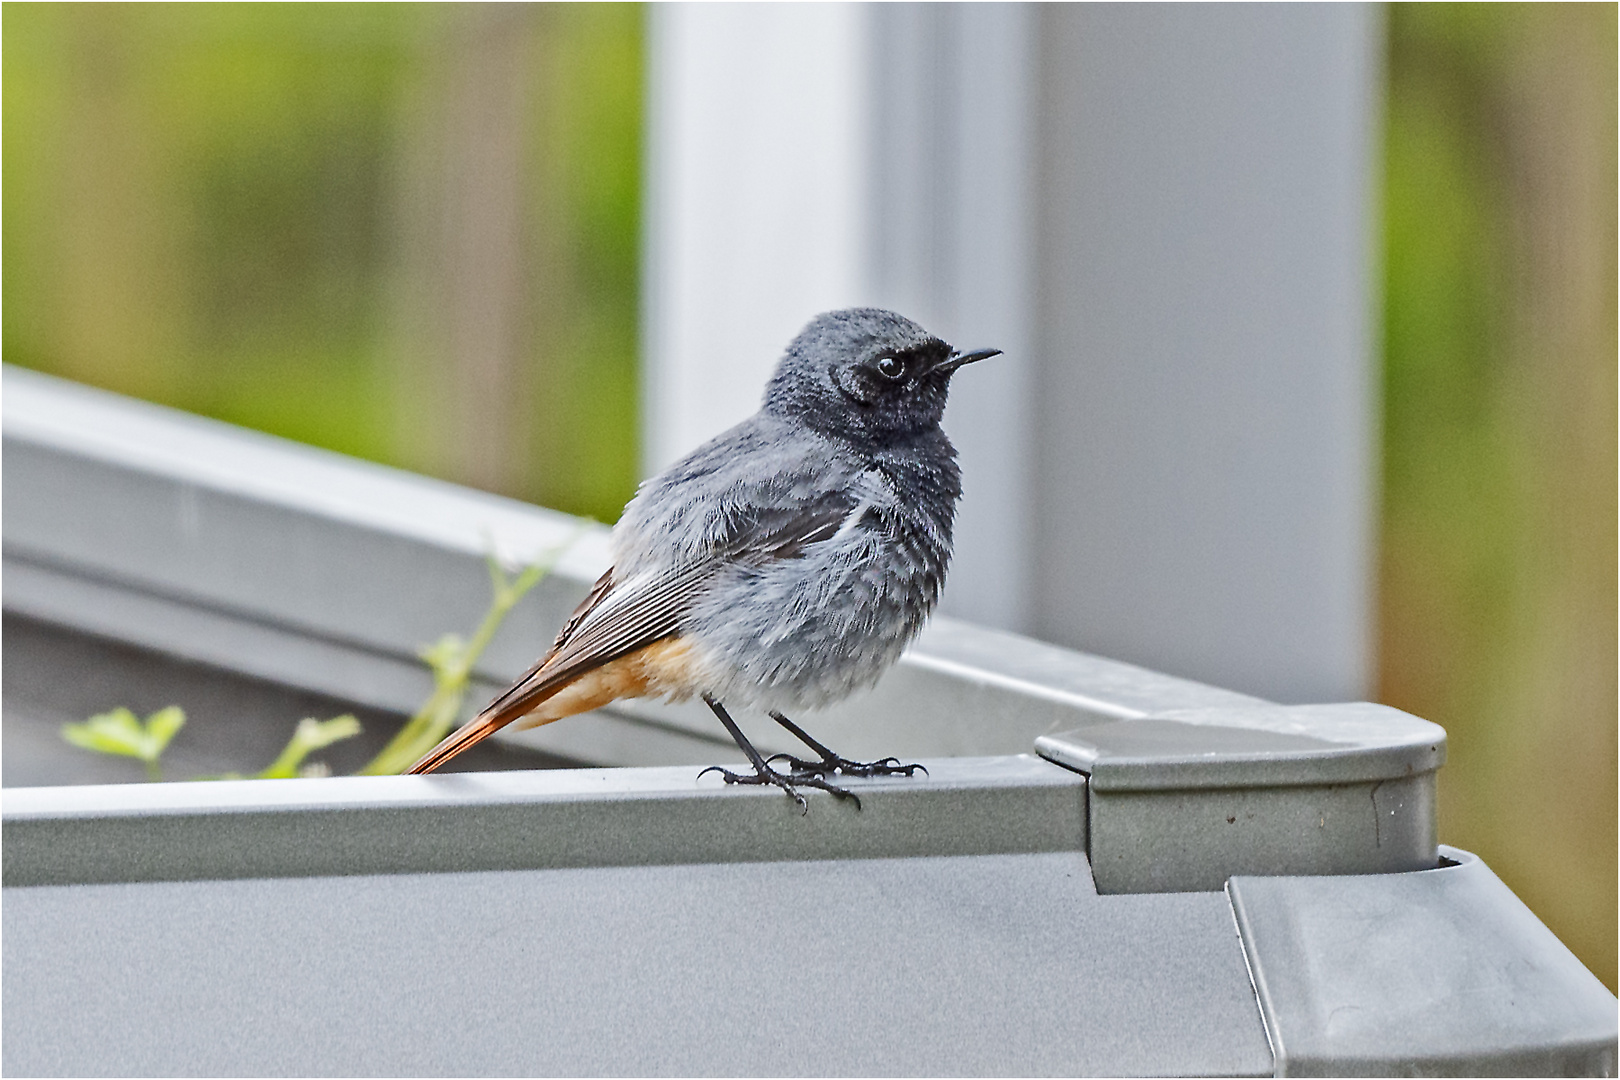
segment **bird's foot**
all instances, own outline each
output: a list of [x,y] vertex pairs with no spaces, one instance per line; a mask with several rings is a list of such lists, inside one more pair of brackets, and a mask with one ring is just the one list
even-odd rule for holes
[[906,764],[893,757],[870,762],[856,762],[831,753],[816,762],[786,754],[778,754],[770,757],[769,762],[783,761],[789,765],[791,780],[802,783],[808,777],[822,777],[838,775],[861,777],[903,775],[910,777],[920,771],[927,775],[926,767],[917,763]]
[[831,784],[814,772],[802,774],[785,775],[771,768],[767,764],[752,774],[740,773],[717,766],[710,766],[699,772],[699,778],[711,771],[719,773],[727,784],[764,786],[770,784],[779,788],[799,805],[802,815],[808,812],[808,804],[805,797],[796,789],[801,786],[827,791],[837,797],[851,799],[858,811],[861,805],[859,798],[848,790]]

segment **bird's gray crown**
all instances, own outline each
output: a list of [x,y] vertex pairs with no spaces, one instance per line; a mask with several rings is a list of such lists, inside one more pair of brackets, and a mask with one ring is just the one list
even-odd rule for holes
[[945,408],[950,378],[956,367],[952,347],[914,322],[890,311],[874,308],[855,308],[824,313],[814,317],[789,345],[765,391],[763,410],[771,414],[795,418],[818,430],[862,440],[885,441],[928,430],[938,424]]

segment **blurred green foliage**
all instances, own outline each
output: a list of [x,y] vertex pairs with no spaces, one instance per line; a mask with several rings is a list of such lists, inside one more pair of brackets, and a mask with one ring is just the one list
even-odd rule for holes
[[1392,6],[1385,176],[1385,398],[1380,698],[1446,726],[1451,753],[1440,775],[1442,840],[1479,853],[1612,990],[1616,985],[1616,655],[1616,14],[1613,5],[1410,5]]
[[[510,576],[492,552],[485,557],[492,593],[492,602],[470,640],[450,632],[418,653],[433,674],[434,690],[394,736],[356,775],[391,775],[403,773],[441,741],[461,720],[474,666],[515,604],[540,582],[586,530],[582,523],[565,541],[538,555],[531,564]],[[59,732],[68,743],[93,752],[138,758],[145,763],[150,781],[161,781],[160,757],[187,720],[180,706],[169,706],[150,715],[144,725],[128,708],[119,707],[79,723],[63,723]],[[323,763],[304,764],[308,755],[362,733],[360,721],[350,713],[323,721],[312,718],[301,719],[285,747],[271,764],[248,778],[236,771],[197,779],[238,780],[328,776],[331,770]]]
[[178,706],[170,706],[152,713],[144,723],[127,708],[121,707],[93,716],[81,723],[69,723],[62,726],[61,734],[67,742],[84,749],[106,754],[136,758],[144,763],[150,780],[161,780],[160,759],[163,752],[185,723],[185,714]]
[[[484,5],[306,4],[42,5],[3,8],[4,360],[363,457],[413,467],[603,519],[614,519],[637,479],[635,414],[641,11],[628,5],[515,5],[497,20]],[[468,350],[445,349],[440,325],[478,321],[477,298],[412,285],[415,268],[442,264],[475,281],[480,250],[455,257],[433,226],[456,202],[477,204],[506,191],[517,256],[490,271],[512,295],[499,380],[459,378]],[[491,92],[513,96],[515,143],[492,172],[443,160]],[[454,450],[492,430],[502,437],[500,469],[472,469]],[[510,81],[479,94],[479,78],[504,70]],[[517,56],[503,70],[490,54]]]

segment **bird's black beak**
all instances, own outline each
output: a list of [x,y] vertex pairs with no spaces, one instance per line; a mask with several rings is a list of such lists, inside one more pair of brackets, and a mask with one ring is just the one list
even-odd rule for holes
[[935,372],[951,373],[963,366],[1001,354],[1002,350],[991,348],[976,350],[965,353],[955,353],[932,369]]

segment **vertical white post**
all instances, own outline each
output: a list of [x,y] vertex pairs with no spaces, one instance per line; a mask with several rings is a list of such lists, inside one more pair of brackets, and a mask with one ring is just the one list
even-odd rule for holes
[[1380,18],[1370,5],[1053,6],[1042,11],[1043,117],[1039,206],[1040,364],[1034,421],[1038,431],[1036,634],[1062,643],[1283,700],[1357,698],[1368,693],[1374,502],[1373,200]]
[[1029,226],[1035,74],[1034,11],[1022,4],[884,4],[876,7],[872,39],[873,118],[870,287],[874,302],[910,315],[960,348],[995,346],[1005,354],[956,378],[944,426],[961,454],[965,488],[956,528],[956,554],[941,609],[950,614],[1006,629],[1028,624],[1030,527],[1028,466],[1033,434],[1027,422],[1033,315]]
[[785,346],[813,314],[859,301],[865,254],[865,10],[856,4],[663,4],[649,7],[649,111],[644,264],[644,467],[653,472],[755,411],[767,377]]
[[1359,697],[1368,691],[1374,489],[1371,243],[1379,14],[1369,6],[776,5],[659,5],[652,9],[645,341],[645,463],[656,469],[749,413],[780,350],[812,313],[860,302],[896,308],[959,346],[999,346],[1009,354],[958,376],[945,422],[965,467],[956,557],[942,607],[949,613],[1283,700]]

